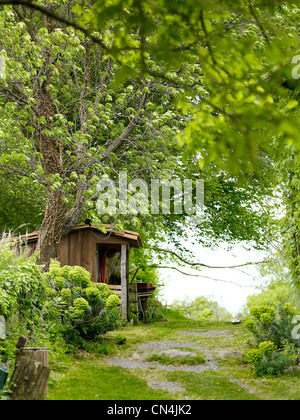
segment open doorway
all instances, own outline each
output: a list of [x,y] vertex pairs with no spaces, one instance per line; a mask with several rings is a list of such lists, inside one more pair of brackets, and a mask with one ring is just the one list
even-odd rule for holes
[[97,256],[96,281],[112,285],[121,285],[121,257],[120,246],[116,245],[110,245],[97,244],[97,248],[96,252]]

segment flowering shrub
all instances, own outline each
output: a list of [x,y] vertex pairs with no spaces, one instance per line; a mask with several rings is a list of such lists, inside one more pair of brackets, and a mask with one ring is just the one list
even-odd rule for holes
[[100,291],[100,295],[102,299],[106,300],[110,294],[111,291],[109,289],[107,284],[103,283],[96,283],[95,285],[98,290]]
[[250,349],[246,354],[246,360],[252,363],[255,363],[263,359],[263,354],[261,350],[259,349]]
[[53,280],[57,288],[61,289],[66,286],[79,287],[83,289],[88,287],[91,282],[91,276],[89,272],[82,267],[76,266],[65,266],[61,268],[59,261],[55,260],[51,260],[51,262],[49,266],[49,270],[46,276],[49,280]]
[[17,256],[10,243],[0,245],[0,315],[5,317],[7,324],[7,336],[5,340],[0,340],[0,361],[4,362],[15,359],[15,341],[17,336],[25,335],[34,346],[50,347],[53,351],[52,355],[57,355],[66,351],[87,346],[86,340],[92,339],[119,326],[119,315],[115,309],[107,308],[106,303],[108,297],[114,295],[118,299],[108,288],[106,284],[96,284],[91,281],[90,275],[83,267],[60,267],[59,261],[51,261],[49,272],[45,274],[36,262],[36,257],[29,258],[24,254]]
[[92,339],[99,335],[115,328],[118,325],[119,315],[112,310],[117,307],[119,303],[119,299],[114,292],[110,291],[106,284],[97,284],[91,281],[91,276],[89,272],[82,267],[77,266],[73,267],[69,266],[61,267],[58,261],[52,260],[49,267],[49,271],[46,276],[50,288],[47,290],[48,300],[46,311],[49,318],[53,317],[54,311],[57,319],[57,324],[56,328],[63,334],[64,338],[72,342],[79,338],[88,339]]
[[[0,362],[8,363],[14,360],[16,338],[20,335],[26,335],[32,342],[38,338],[37,345],[48,345],[46,334],[44,334],[44,325],[43,310],[47,294],[46,284],[41,267],[37,265],[35,258],[28,258],[22,253],[18,256],[11,247],[11,243],[8,239],[6,243],[0,244],[0,315],[4,317],[6,322],[6,339],[0,340]],[[13,367],[13,362],[10,366]]]
[[64,303],[69,304],[71,300],[72,293],[70,289],[68,289],[64,288],[63,290],[62,288],[60,295]]
[[266,326],[267,326],[267,327],[272,325],[272,316],[268,313],[263,313],[260,318],[261,323]]
[[254,334],[257,334],[258,332],[257,326],[255,321],[251,319],[250,319],[245,322],[245,324],[246,328],[251,332]]
[[[101,294],[97,287],[90,286],[85,289],[82,290],[82,296],[87,300],[89,304],[92,304],[98,302],[101,298]],[[106,305],[107,307],[107,303],[106,301]]]
[[106,307],[109,309],[113,309],[117,307],[120,303],[120,299],[114,294],[115,295],[110,295],[107,299],[106,303]]
[[74,300],[73,304],[74,308],[79,309],[77,310],[83,311],[83,312],[87,310],[89,306],[89,303],[83,298],[78,298]]

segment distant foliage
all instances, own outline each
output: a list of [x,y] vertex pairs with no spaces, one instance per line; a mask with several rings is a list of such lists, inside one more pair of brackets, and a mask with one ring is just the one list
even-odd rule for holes
[[266,305],[276,309],[284,302],[290,302],[292,305],[297,306],[297,299],[299,291],[293,285],[286,266],[284,266],[283,262],[278,259],[276,262],[266,266],[262,269],[260,267],[260,275],[267,279],[266,284],[261,287],[261,292],[248,296],[246,304],[243,309],[243,316],[249,316],[250,307]]
[[212,301],[205,297],[199,296],[194,301],[187,299],[180,301],[176,300],[172,305],[173,309],[177,309],[184,315],[198,321],[226,321],[231,320],[232,316],[226,309],[222,307],[216,302]]

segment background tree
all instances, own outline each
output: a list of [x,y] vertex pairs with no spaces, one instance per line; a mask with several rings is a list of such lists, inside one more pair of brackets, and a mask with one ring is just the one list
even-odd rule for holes
[[190,299],[186,299],[182,301],[176,300],[171,304],[172,308],[178,310],[186,316],[187,316],[198,321],[207,321],[205,320],[214,321],[229,321],[232,319],[232,315],[224,308],[220,306],[217,302],[213,301],[206,297],[196,297],[193,301]]
[[[179,149],[176,137],[186,125],[186,119],[176,107],[173,100],[184,94],[175,77],[173,81],[151,75],[128,79],[128,72],[124,70],[124,66],[114,62],[107,52],[107,48],[92,42],[83,34],[33,10],[24,6],[14,6],[1,11],[2,40],[1,49],[6,52],[7,64],[7,76],[1,86],[3,143],[10,144],[11,135],[19,140],[17,148],[22,144],[22,155],[31,171],[30,178],[44,188],[45,204],[44,218],[41,227],[38,247],[43,263],[56,255],[56,249],[59,239],[68,234],[81,217],[91,217],[96,222],[101,223],[94,209],[96,186],[100,178],[105,175],[114,179],[120,170],[126,169],[130,177],[169,178],[173,175],[184,177],[188,168],[190,176],[203,176],[194,162],[183,165],[182,156],[184,150]],[[241,204],[257,193],[254,188],[242,198],[240,190],[237,194],[232,187],[233,182],[220,175],[215,188],[210,190],[213,199],[206,202],[216,202],[214,194],[218,188],[219,200],[223,192]],[[194,62],[178,71],[182,80],[193,80],[193,84],[202,86],[202,74]],[[170,226],[169,232],[173,230],[177,220],[170,218],[158,218],[155,230],[161,222],[163,227]],[[228,236],[242,237],[247,229],[241,234],[233,231],[234,223],[230,223],[231,227],[227,227]],[[116,33],[114,29],[122,20],[114,23],[110,29],[104,30],[105,37]],[[64,14],[69,12],[54,2],[47,10],[61,10]],[[253,213],[243,210],[249,222]],[[217,228],[220,235],[225,224]],[[15,161],[10,164],[15,167],[19,162]],[[208,231],[214,229],[210,224]],[[141,26],[135,25],[136,31]]]

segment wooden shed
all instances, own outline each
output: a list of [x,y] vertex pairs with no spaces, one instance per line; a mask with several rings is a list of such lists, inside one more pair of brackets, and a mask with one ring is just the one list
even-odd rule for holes
[[[91,281],[107,283],[110,289],[114,290],[118,294],[121,299],[121,314],[123,319],[128,319],[130,310],[129,293],[129,256],[131,248],[141,248],[143,245],[140,235],[136,232],[126,230],[122,231],[116,231],[112,229],[110,225],[105,225],[107,233],[102,233],[99,228],[88,223],[81,223],[74,228],[67,237],[63,238],[58,245],[58,253],[57,258],[61,265],[81,266],[91,273]],[[39,235],[39,231],[29,234],[20,236],[19,238],[15,238],[20,243],[27,246],[30,254],[35,251]]]

